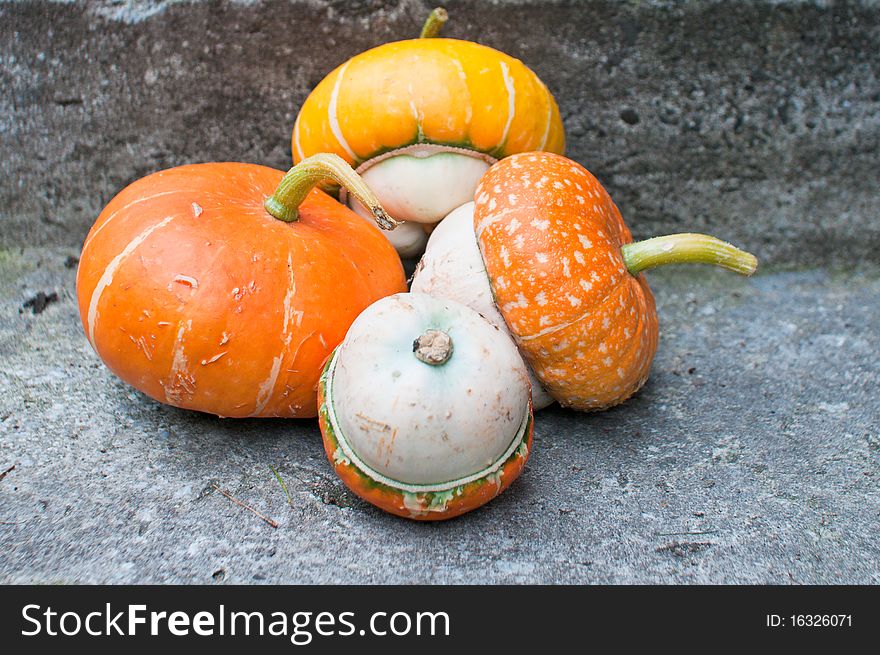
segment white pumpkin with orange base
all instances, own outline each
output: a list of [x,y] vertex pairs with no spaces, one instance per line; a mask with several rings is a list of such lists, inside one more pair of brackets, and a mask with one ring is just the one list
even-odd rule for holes
[[506,488],[520,473],[531,449],[532,419],[528,373],[512,340],[472,310],[456,302],[420,294],[396,294],[371,305],[356,320],[326,366],[319,386],[320,424],[327,456],[346,485],[361,498],[396,515],[421,520],[452,518],[488,502]]

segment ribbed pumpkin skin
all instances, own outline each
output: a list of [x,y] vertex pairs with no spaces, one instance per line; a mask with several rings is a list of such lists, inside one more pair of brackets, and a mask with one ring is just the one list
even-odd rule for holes
[[567,158],[547,153],[522,153],[496,163],[483,177],[475,195],[474,225],[496,302],[517,343],[540,380],[560,404],[580,410],[602,409],[622,402],[638,390],[646,380],[657,345],[658,323],[653,296],[643,275],[632,276],[624,265],[620,247],[633,239],[613,201],[598,181],[585,169]]
[[300,207],[300,220],[289,224],[276,220],[263,209],[263,201],[274,192],[284,172],[260,166],[236,163],[213,163],[178,167],[141,178],[119,193],[101,213],[85,241],[77,278],[79,311],[87,337],[102,360],[121,379],[153,398],[172,405],[230,417],[260,416],[311,417],[317,414],[316,387],[324,359],[342,339],[355,317],[375,300],[406,289],[401,262],[380,230],[316,189]]
[[555,100],[538,77],[519,60],[488,47],[467,41],[431,38],[402,41],[382,45],[357,55],[330,73],[313,91],[302,106],[293,130],[292,146],[295,163],[317,152],[334,152],[354,166],[387,151],[418,143],[440,144],[473,149],[500,158],[516,152],[542,150],[561,153],[564,149],[564,131]]

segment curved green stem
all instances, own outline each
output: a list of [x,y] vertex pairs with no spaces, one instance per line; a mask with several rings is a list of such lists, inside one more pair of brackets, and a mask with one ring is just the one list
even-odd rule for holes
[[393,230],[399,223],[389,216],[380,205],[377,198],[373,192],[347,162],[337,155],[323,153],[308,157],[290,169],[281,181],[272,196],[266,199],[263,206],[274,218],[286,222],[298,221],[299,213],[298,208],[314,187],[328,178],[346,188],[348,192],[369,209],[379,227],[386,230]]
[[755,256],[716,238],[702,234],[684,233],[653,238],[623,245],[621,249],[625,263],[631,274],[636,275],[643,270],[667,264],[686,263],[696,263],[713,264],[744,275],[751,275],[757,268],[757,260]]
[[448,13],[443,7],[438,7],[432,10],[425,22],[419,38],[434,38],[438,37],[443,27],[448,20]]

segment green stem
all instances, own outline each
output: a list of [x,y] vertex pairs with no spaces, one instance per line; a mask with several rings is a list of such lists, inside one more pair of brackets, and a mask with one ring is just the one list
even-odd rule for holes
[[434,38],[438,37],[443,27],[448,20],[448,14],[446,10],[440,6],[432,10],[425,22],[419,38]]
[[359,175],[339,155],[322,153],[308,157],[290,169],[281,181],[272,196],[266,199],[264,207],[274,218],[286,222],[298,221],[299,213],[298,209],[314,187],[324,180],[330,179],[346,188],[348,192],[369,209],[379,227],[386,230],[393,230],[399,223],[389,216],[380,205],[376,196]]
[[631,274],[635,275],[644,270],[663,265],[681,263],[696,263],[713,264],[744,275],[751,275],[757,268],[757,260],[755,256],[716,238],[702,234],[684,233],[653,238],[623,245],[621,249],[625,263]]

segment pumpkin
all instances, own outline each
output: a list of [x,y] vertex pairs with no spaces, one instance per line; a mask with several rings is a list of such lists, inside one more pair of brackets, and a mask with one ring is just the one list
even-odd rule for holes
[[316,386],[323,363],[359,313],[377,299],[406,289],[401,262],[379,229],[313,186],[328,177],[348,187],[369,207],[382,227],[394,227],[372,194],[345,162],[330,154],[303,161],[288,172],[246,163],[205,163],[168,169],[138,180],[116,195],[101,213],[84,243],[77,276],[77,293],[81,320],[90,345],[113,373],[138,390],[163,403],[229,417],[314,417],[317,412]]
[[[439,221],[454,208],[471,200],[479,179],[494,161],[519,151],[545,150],[561,153],[564,149],[564,133],[556,102],[541,80],[520,61],[494,49],[468,41],[442,38],[421,38],[385,44],[357,55],[339,66],[320,82],[304,102],[294,124],[292,136],[293,161],[297,162],[317,152],[333,152],[357,169],[391,215],[407,223],[388,235],[403,256],[422,252],[430,225]],[[435,10],[426,24],[422,37],[435,37],[446,15]],[[367,215],[357,202],[350,202],[355,211]],[[350,201],[344,190],[339,199]]]
[[325,368],[319,385],[320,423],[326,454],[343,482],[359,497],[393,514],[419,520],[434,520],[452,518],[486,503],[507,488],[520,473],[528,457],[532,441],[532,415],[528,375],[512,339],[463,304],[422,294],[402,293],[379,300],[358,316]]
[[[443,222],[434,232],[413,279],[412,290],[464,301],[483,312],[491,297],[498,326],[507,328],[543,388],[562,405],[580,410],[600,410],[625,401],[645,383],[657,347],[658,321],[654,300],[643,271],[654,266],[689,262],[714,264],[749,276],[758,266],[755,257],[713,237],[699,234],[669,235],[635,243],[615,204],[596,178],[576,162],[552,153],[521,153],[497,162],[483,177],[476,190],[474,203],[461,208],[456,221]],[[536,397],[536,407],[543,405],[545,397]]]
[[[474,204],[472,200],[452,211],[432,232],[426,252],[418,263],[412,282],[411,291],[446,298],[469,306],[498,328],[508,334],[504,319],[495,303],[473,230],[473,214]],[[553,398],[543,387],[531,369],[527,366],[532,392],[532,401],[535,409],[541,409],[553,403]]]

